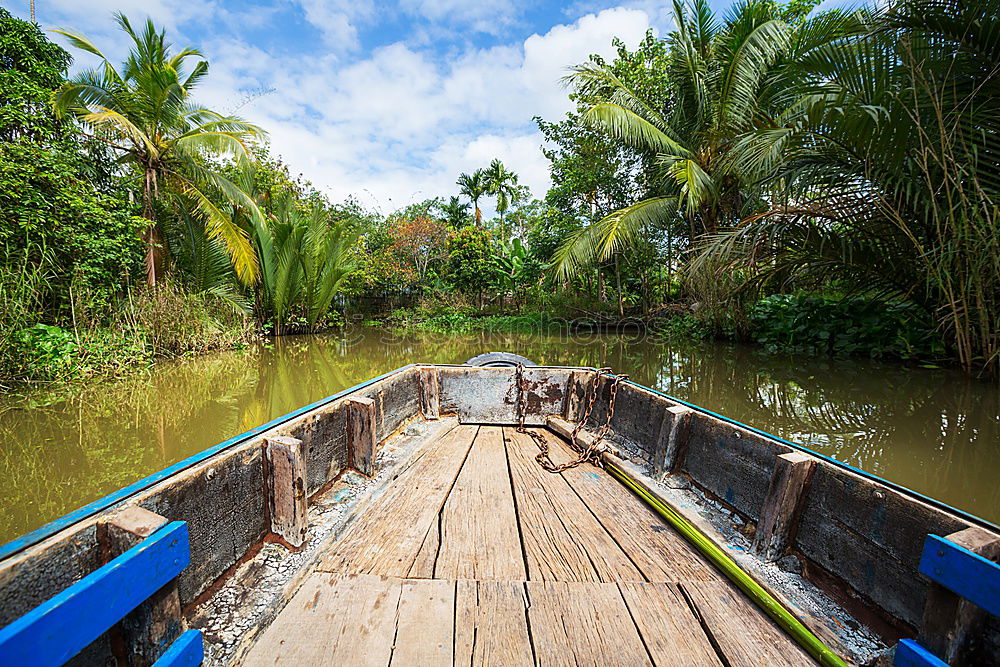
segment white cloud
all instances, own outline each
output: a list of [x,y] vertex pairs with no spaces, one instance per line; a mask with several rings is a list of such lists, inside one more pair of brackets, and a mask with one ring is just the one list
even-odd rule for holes
[[[210,75],[196,94],[198,101],[223,111],[233,110],[270,131],[273,151],[283,156],[294,172],[300,172],[336,200],[353,195],[386,211],[414,199],[455,194],[457,174],[486,165],[496,156],[515,171],[536,196],[542,196],[549,185],[546,161],[539,150],[542,139],[531,120],[536,114],[555,121],[571,106],[560,80],[569,68],[595,53],[611,57],[613,36],[637,44],[651,24],[647,11],[619,7],[592,13],[516,42],[486,47],[471,45],[462,30],[473,21],[516,22],[517,10],[506,1],[497,5],[458,5],[456,0],[401,0],[400,11],[420,14],[440,29],[452,30],[452,42],[432,47],[411,39],[384,44],[364,54],[344,52],[358,44],[358,27],[377,25],[380,17],[370,0],[345,1],[297,0],[307,21],[319,29],[330,44],[307,50],[284,48],[279,43],[251,43],[237,38],[238,30],[226,28],[219,36],[199,44],[211,63]],[[239,24],[241,7],[234,11],[211,2],[187,13],[185,20],[228,26]],[[158,21],[168,14],[190,4],[164,0],[140,3]],[[106,13],[102,22],[91,21],[96,33],[115,35]],[[189,44],[182,26],[168,34],[178,46]],[[139,0],[95,0],[109,5],[141,7]],[[247,103],[248,91],[274,90]],[[71,1],[57,0],[69,16]]]

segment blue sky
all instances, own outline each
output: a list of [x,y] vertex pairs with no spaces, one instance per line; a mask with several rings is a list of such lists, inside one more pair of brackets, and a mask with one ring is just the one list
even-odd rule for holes
[[[365,205],[385,212],[428,197],[454,195],[457,174],[480,167],[499,156],[537,196],[542,197],[548,185],[547,164],[539,149],[542,140],[531,120],[535,114],[554,121],[571,107],[558,81],[568,68],[593,53],[612,54],[611,38],[617,36],[634,46],[650,28],[662,35],[672,26],[668,4],[638,0],[622,3],[583,0],[571,3],[457,0],[398,0],[389,3],[366,0],[286,0],[272,3],[212,0],[36,0],[36,15],[43,29],[70,28],[84,33],[111,57],[122,55],[126,47],[112,20],[112,12],[122,10],[134,21],[149,16],[166,29],[175,46],[198,46],[210,61],[210,75],[197,91],[197,100],[220,111],[237,113],[269,130],[273,150],[335,201],[354,195]],[[19,17],[28,17],[28,0],[2,0],[3,6]],[[75,67],[93,64],[83,54]],[[730,3],[712,3],[723,11]]]

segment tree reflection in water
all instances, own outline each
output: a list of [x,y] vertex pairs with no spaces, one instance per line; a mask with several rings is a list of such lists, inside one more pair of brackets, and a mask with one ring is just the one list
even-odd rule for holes
[[630,335],[562,334],[556,331],[531,334],[429,334],[356,328],[341,335],[284,337],[250,350],[157,365],[150,376],[6,400],[0,407],[0,509],[0,540],[10,539],[60,515],[242,431],[365,380],[411,362],[459,363],[483,351],[511,351],[545,364],[609,366],[639,382],[794,441],[987,518],[1000,521],[1000,392],[994,385],[973,381],[951,371],[907,368],[894,363],[767,354],[758,349],[712,342],[663,345]]

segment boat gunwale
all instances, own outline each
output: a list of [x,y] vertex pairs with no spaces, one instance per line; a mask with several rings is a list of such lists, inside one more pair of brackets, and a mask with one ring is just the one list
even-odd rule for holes
[[[418,363],[405,365],[352,386],[222,441],[51,521],[9,542],[0,546],[0,562],[33,546],[78,522],[88,519],[174,475],[201,463],[230,448],[243,443],[267,431],[386,379],[411,369],[426,366],[446,368],[470,368],[464,364]],[[739,427],[822,460],[830,464],[878,483],[913,499],[954,515],[988,530],[1000,532],[1000,526],[988,520],[857,467],[776,435],[651,387],[626,379],[625,383],[635,388],[649,392],[735,426]],[[587,366],[541,365],[535,368],[567,369],[581,371],[601,372],[601,369]]]

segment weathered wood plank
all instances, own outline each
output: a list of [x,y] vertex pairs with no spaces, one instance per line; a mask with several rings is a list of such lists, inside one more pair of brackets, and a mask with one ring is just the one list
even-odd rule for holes
[[669,583],[624,582],[618,585],[654,663],[661,665],[722,665],[708,638],[676,585]]
[[681,586],[697,610],[706,628],[728,664],[734,667],[757,665],[781,666],[797,666],[814,664],[814,660],[748,599],[728,582],[684,582]]
[[682,464],[690,430],[690,426],[693,410],[687,406],[675,405],[666,408],[657,445],[658,449],[663,455],[654,457],[654,476],[660,477],[675,472]]
[[616,585],[611,583],[583,582],[533,582],[526,583],[529,601],[528,616],[538,665],[651,665],[652,663]]
[[[121,630],[126,659],[129,665],[135,667],[150,665],[162,656],[171,644],[183,634],[186,626],[182,614],[176,578],[163,586],[121,620]],[[137,506],[133,506],[122,511],[99,525],[99,539],[103,544],[106,561],[120,556],[169,523],[167,518]]]
[[401,580],[369,575],[336,575],[317,573],[309,577],[249,652],[243,664],[251,666],[340,664],[379,667],[387,666],[392,655],[401,589]]
[[525,589],[523,582],[475,581],[461,580],[457,582],[455,616],[455,665],[502,665],[506,667],[533,666],[532,644],[527,624]]
[[[919,643],[949,664],[958,664],[969,647],[968,643],[982,626],[987,615],[980,606],[943,585],[949,578],[944,570],[950,565],[944,558],[945,547],[929,537],[920,569],[934,581],[929,587],[918,639]],[[980,528],[973,527],[948,535],[946,540],[988,561],[1000,560],[1000,538]],[[999,576],[995,576],[992,592],[986,580],[972,583],[975,593],[988,603],[1000,604]],[[975,575],[968,566],[960,566],[961,571],[958,576],[970,577]],[[940,575],[935,572],[934,568],[940,568]],[[928,560],[928,548],[932,556]]]
[[[562,475],[581,499],[648,581],[672,582],[693,580],[720,581],[722,577],[709,562],[696,551],[652,510],[625,487],[602,470],[590,465],[584,465],[564,471]],[[573,450],[560,438],[549,431],[539,431],[548,443],[552,460],[558,464],[574,458]]]
[[372,399],[361,397],[354,397],[347,400],[348,418],[348,448],[349,460],[348,465],[364,475],[371,476],[374,472],[374,459],[376,424],[375,404]]
[[318,566],[318,570],[343,573],[379,574],[400,577],[408,577],[430,528],[437,524],[438,516],[478,430],[477,426],[459,425],[441,438],[426,445],[427,449],[421,458],[397,478],[380,498],[375,500],[339,538]]
[[479,431],[442,512],[440,544],[434,576],[438,578],[489,580],[523,580],[527,578],[518,528],[502,430],[498,427],[483,426]]
[[421,411],[424,418],[430,420],[434,420],[438,419],[440,415],[439,382],[438,372],[437,368],[431,367],[420,367],[419,372],[420,402]]
[[390,664],[402,667],[413,665],[450,667],[452,663],[455,619],[455,581],[425,580],[403,580],[399,603],[395,645]]
[[793,452],[776,456],[774,468],[762,509],[751,549],[752,553],[767,562],[773,562],[782,557],[793,542],[799,516],[817,461],[814,457],[798,452]]
[[527,564],[529,579],[549,581],[643,581],[643,577],[612,537],[587,509],[562,475],[545,472],[534,459],[538,448],[527,434],[517,433],[513,428],[505,428],[504,433],[512,475],[515,500]]
[[279,436],[265,438],[264,447],[266,463],[265,469],[270,525],[270,531],[279,536],[294,547],[300,547],[305,542],[308,529],[306,450],[303,441],[295,438]]

